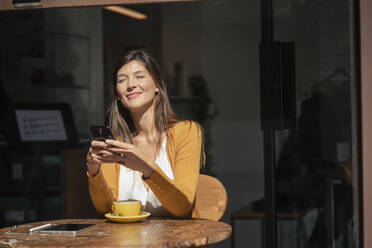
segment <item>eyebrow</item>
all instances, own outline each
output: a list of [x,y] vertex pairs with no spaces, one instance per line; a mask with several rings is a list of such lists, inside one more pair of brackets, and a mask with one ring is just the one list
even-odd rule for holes
[[[126,74],[120,73],[122,74],[118,74],[117,77],[123,77],[121,76],[127,77],[127,74]],[[144,73],[144,71],[142,70],[140,70],[133,73],[134,74]]]

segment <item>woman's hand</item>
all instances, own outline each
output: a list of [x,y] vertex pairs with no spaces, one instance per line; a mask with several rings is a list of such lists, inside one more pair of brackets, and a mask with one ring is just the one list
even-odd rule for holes
[[104,154],[104,158],[113,162],[117,162],[121,163],[128,168],[142,172],[143,178],[149,178],[152,174],[155,167],[154,161],[153,161],[142,152],[136,145],[130,144],[114,140],[109,139],[105,140],[106,148],[106,153]]
[[99,173],[100,165],[102,163],[114,162],[114,161],[105,158],[113,155],[112,153],[106,150],[107,144],[103,141],[93,140],[91,141],[91,145],[90,147],[86,158],[87,162],[88,171],[91,176],[94,176]]

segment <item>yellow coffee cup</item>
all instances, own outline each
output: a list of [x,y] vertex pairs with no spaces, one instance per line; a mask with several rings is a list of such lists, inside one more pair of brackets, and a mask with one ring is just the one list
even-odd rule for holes
[[137,200],[122,200],[120,201],[114,201],[112,205],[112,211],[114,215],[119,216],[137,216],[140,214],[141,208],[141,202]]

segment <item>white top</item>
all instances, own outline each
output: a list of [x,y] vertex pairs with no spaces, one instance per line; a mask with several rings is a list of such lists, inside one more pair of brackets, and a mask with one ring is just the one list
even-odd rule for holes
[[[149,187],[146,191],[140,172],[132,170],[122,165],[120,167],[119,183],[118,192],[118,200],[126,200],[133,199],[141,201],[143,211],[149,212],[154,216],[171,216],[171,214],[164,208],[160,202]],[[156,163],[166,176],[173,180],[174,178],[172,168],[168,160],[166,150],[166,137],[163,142],[158,155],[156,159]]]

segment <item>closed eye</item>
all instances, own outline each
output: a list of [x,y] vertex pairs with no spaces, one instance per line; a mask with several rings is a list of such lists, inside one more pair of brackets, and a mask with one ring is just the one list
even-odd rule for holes
[[120,79],[116,82],[118,83],[122,83],[126,81],[126,79]]

